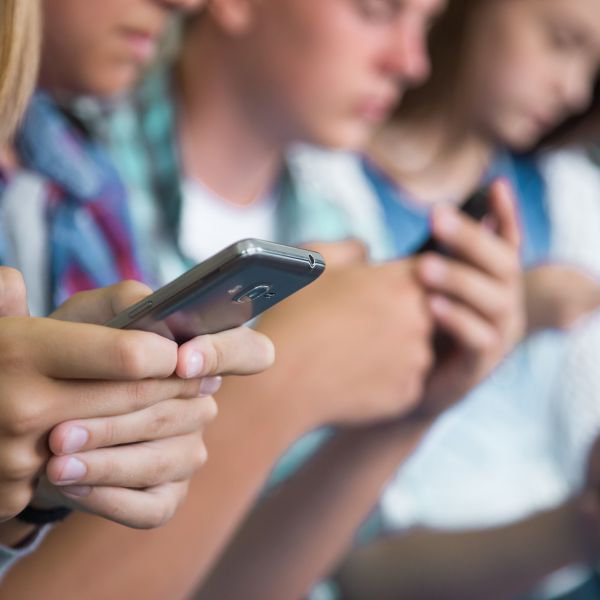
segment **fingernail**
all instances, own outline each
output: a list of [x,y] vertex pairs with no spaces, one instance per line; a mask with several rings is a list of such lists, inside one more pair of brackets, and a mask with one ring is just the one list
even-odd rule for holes
[[222,383],[222,377],[218,376],[214,377],[208,377],[203,379],[200,386],[200,393],[207,396],[215,394],[221,387]]
[[89,432],[85,429],[78,426],[70,428],[65,438],[62,449],[63,453],[70,454],[81,450],[89,440]]
[[442,282],[445,278],[447,270],[445,264],[441,259],[431,256],[429,256],[422,261],[422,274],[428,282],[435,283]]
[[59,480],[60,483],[65,483],[76,482],[85,476],[87,472],[87,468],[85,464],[76,458],[69,458],[66,462],[64,467],[60,475]]
[[192,351],[189,355],[187,359],[186,370],[186,377],[191,378],[198,376],[202,371],[204,367],[204,357],[202,353],[196,351]]
[[81,497],[85,497],[90,495],[92,490],[91,486],[69,486],[60,489],[62,493],[70,496]]
[[438,209],[434,215],[434,226],[440,234],[441,233],[450,236],[454,235],[460,227],[460,220],[452,209],[444,207],[439,209]]

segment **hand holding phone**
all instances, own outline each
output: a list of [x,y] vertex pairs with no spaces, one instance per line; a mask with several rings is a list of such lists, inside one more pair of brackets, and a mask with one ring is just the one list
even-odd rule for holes
[[519,249],[520,243],[520,231],[517,207],[512,191],[506,182],[496,181],[491,188],[489,199],[490,216],[498,226],[493,231],[481,226],[452,207],[439,207],[433,212],[432,227],[434,236],[448,251],[447,255],[429,253],[419,258],[417,271],[419,279],[429,294],[429,306],[439,330],[452,339],[431,375],[426,402],[422,405],[432,414],[436,414],[461,397],[489,374],[522,337],[524,325],[524,308]]

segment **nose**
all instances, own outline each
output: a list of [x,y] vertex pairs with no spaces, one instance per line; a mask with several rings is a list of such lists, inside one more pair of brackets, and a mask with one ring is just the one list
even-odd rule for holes
[[390,37],[383,64],[387,73],[401,79],[410,85],[420,84],[428,78],[431,69],[426,42],[426,32],[424,27],[413,22],[400,22],[397,27],[390,31]]

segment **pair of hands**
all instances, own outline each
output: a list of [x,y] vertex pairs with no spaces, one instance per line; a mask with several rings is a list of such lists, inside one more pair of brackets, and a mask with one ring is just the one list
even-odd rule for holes
[[152,333],[115,330],[89,323],[102,323],[150,292],[145,286],[131,282],[75,296],[46,320],[27,316],[25,287],[18,271],[0,268],[0,520],[9,520],[29,504],[40,508],[64,505],[137,528],[155,527],[167,522],[183,499],[192,473],[207,460],[202,431],[218,412],[212,395],[218,390],[222,375],[255,373],[272,365],[273,345],[262,335],[247,329],[239,329],[212,336],[199,337],[178,348],[175,343]]
[[[486,376],[521,338],[524,324],[521,269],[519,259],[519,226],[512,194],[504,182],[493,185],[491,203],[497,227],[494,233],[451,208],[442,208],[434,214],[433,227],[434,236],[449,249],[453,258],[430,255],[376,265],[367,263],[363,247],[355,243],[316,247],[327,258],[328,270],[317,282],[265,315],[258,327],[277,344],[278,365],[262,377],[267,393],[282,390],[279,400],[304,431],[324,425],[361,425],[398,418],[413,413],[430,419],[459,399]],[[433,331],[442,329],[453,339],[451,351],[436,359],[432,346]]]

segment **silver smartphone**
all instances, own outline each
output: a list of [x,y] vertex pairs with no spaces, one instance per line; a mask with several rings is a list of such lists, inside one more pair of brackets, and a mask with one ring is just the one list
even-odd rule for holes
[[241,326],[268,309],[316,280],[325,270],[324,258],[317,252],[255,239],[246,239],[232,245],[194,267],[181,276],[110,320],[106,325],[114,328],[135,329],[156,332],[181,344],[199,335],[215,333]]

